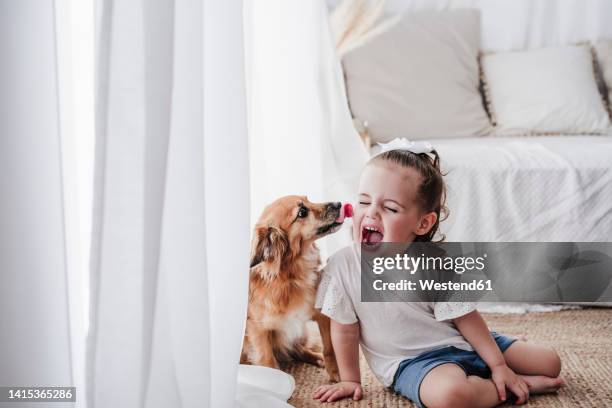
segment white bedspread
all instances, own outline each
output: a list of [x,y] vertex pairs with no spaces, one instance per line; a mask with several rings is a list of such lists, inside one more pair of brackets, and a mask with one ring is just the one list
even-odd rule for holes
[[480,138],[435,140],[434,144],[441,157],[443,170],[447,172],[449,218],[440,225],[448,241],[612,241],[612,136],[543,136],[518,138]]

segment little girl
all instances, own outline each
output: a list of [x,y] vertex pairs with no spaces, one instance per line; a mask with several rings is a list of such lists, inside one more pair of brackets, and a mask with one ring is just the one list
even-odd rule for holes
[[473,303],[437,303],[381,302],[361,303],[360,298],[360,243],[432,241],[440,221],[440,213],[444,210],[445,188],[436,151],[427,143],[417,144],[397,139],[383,147],[382,152],[370,160],[360,177],[359,204],[355,206],[353,222],[353,245],[341,250],[332,256],[325,267],[317,295],[317,308],[331,318],[332,341],[338,364],[341,382],[320,386],[315,390],[314,399],[328,403],[348,396],[358,401],[362,396],[359,365],[359,344],[372,371],[383,384],[411,400],[420,407],[493,407],[515,394],[517,404],[525,403],[531,394],[555,391],[564,384],[559,375],[561,368],[560,358],[553,349],[521,341],[490,331]]

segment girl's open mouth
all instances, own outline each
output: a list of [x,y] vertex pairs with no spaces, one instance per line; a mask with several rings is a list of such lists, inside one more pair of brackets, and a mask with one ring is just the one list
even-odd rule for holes
[[383,241],[384,236],[380,229],[376,227],[372,226],[363,226],[361,236],[362,237],[361,242],[368,245],[375,245]]

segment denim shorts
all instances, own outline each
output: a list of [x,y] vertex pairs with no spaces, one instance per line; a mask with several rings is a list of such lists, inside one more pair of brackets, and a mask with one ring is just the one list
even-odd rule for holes
[[[420,399],[419,392],[421,383],[426,375],[434,368],[442,364],[451,363],[455,364],[462,368],[466,373],[466,375],[475,375],[485,378],[490,378],[491,372],[489,368],[486,364],[475,351],[466,351],[452,346],[448,346],[423,353],[414,358],[405,360],[400,363],[396,372],[392,386],[395,392],[400,394],[412,400],[419,408],[423,408],[424,406]],[[495,332],[490,332],[496,342],[502,353],[516,341],[516,339],[501,335]]]

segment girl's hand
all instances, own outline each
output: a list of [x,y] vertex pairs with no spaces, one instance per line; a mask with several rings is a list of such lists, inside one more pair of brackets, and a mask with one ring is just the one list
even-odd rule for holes
[[319,402],[332,402],[343,398],[352,396],[353,400],[357,401],[362,398],[362,391],[361,384],[357,382],[342,381],[338,383],[319,386],[314,392],[313,399],[319,400]]
[[529,390],[526,382],[506,365],[504,364],[492,368],[492,379],[497,388],[500,400],[505,402],[506,398],[506,387],[516,395],[517,399],[516,404],[520,405],[526,403],[529,397]]

